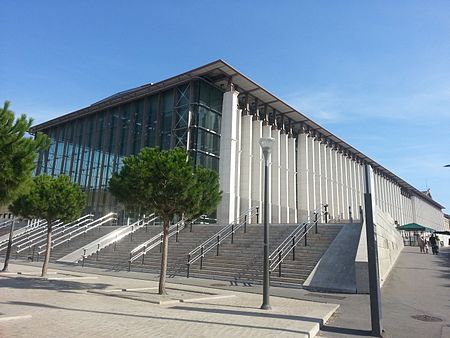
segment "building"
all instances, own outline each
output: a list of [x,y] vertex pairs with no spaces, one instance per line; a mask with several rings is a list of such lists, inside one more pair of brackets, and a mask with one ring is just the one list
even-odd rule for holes
[[46,173],[52,175],[67,174],[87,191],[89,211],[103,214],[119,207],[107,190],[108,181],[112,173],[120,169],[125,156],[138,153],[141,148],[157,146],[163,149],[182,147],[187,149],[195,164],[219,171],[223,200],[217,212],[217,219],[229,223],[246,210],[262,203],[263,158],[258,141],[263,136],[275,137],[270,174],[270,218],[273,223],[295,223],[326,203],[331,218],[335,220],[358,218],[359,206],[363,204],[363,168],[367,163],[373,170],[375,202],[379,209],[388,214],[399,224],[418,223],[438,230],[444,227],[443,206],[426,195],[269,92],[223,61],[219,60],[165,80],[118,93],[82,109],[35,126],[32,130],[46,133],[52,140],[50,149],[39,156],[36,174]]

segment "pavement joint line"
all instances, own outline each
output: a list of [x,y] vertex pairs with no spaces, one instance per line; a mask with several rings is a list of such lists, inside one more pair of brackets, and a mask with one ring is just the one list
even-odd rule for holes
[[4,322],[13,320],[28,319],[32,318],[32,315],[28,315],[30,314],[26,315],[10,316],[4,317],[0,317],[0,322]]
[[71,280],[88,279],[98,279],[98,277],[94,276],[74,276],[70,277],[60,277],[52,278],[48,278],[46,279],[50,281],[55,280]]
[[213,300],[221,299],[232,298],[236,297],[236,295],[216,295],[218,296],[202,297],[196,298],[182,299],[179,301],[185,303],[202,301]]

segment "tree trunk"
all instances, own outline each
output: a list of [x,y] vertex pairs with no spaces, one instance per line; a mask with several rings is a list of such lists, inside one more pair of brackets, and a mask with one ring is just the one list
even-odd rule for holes
[[160,274],[159,287],[159,294],[162,295],[166,295],[167,293],[165,287],[165,283],[167,271],[168,253],[168,242],[169,228],[170,222],[168,219],[164,219],[163,232],[163,242],[162,247],[161,266]]
[[14,228],[15,218],[13,218],[11,224],[9,238],[6,254],[5,259],[4,266],[2,270],[2,272],[7,272],[8,270],[9,261],[12,247],[13,237]]
[[50,257],[51,250],[51,246],[52,242],[51,243],[52,233],[52,226],[51,221],[47,220],[47,245],[46,250],[45,257],[42,269],[41,277],[45,277],[47,274],[48,265]]

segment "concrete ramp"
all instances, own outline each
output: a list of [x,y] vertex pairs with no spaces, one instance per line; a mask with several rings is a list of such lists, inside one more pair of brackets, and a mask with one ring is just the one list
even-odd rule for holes
[[336,237],[306,280],[303,286],[308,289],[320,291],[351,293],[356,293],[355,263],[355,259],[358,247],[361,231],[361,224],[355,223],[346,224]]

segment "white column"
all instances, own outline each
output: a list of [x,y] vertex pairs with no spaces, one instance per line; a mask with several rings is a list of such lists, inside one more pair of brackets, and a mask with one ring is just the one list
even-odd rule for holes
[[252,116],[248,115],[241,117],[241,132],[240,143],[241,147],[240,166],[240,185],[239,189],[240,193],[240,211],[239,215],[243,215],[247,210],[251,208],[251,199],[252,182],[253,178],[252,173],[252,142],[252,120]]
[[332,166],[333,168],[332,157],[332,151],[331,149],[329,146],[325,147],[326,161],[326,179],[327,193],[326,200],[323,202],[328,204],[328,212],[331,213],[331,205],[333,201],[334,192],[333,189],[334,189],[333,184],[333,171]]
[[314,165],[315,187],[315,200],[314,209],[316,209],[320,207],[322,199],[322,188],[321,167],[321,151],[320,142],[317,141],[312,138],[313,139],[314,147]]
[[288,172],[288,135],[284,133],[280,133],[280,145],[279,149],[280,153],[280,219],[281,223],[288,223]]
[[[254,120],[252,123],[252,152],[251,175],[252,176],[251,183],[251,206],[254,207],[259,206],[259,223],[262,223],[262,215],[263,185],[263,170],[264,162],[262,152],[259,141],[262,136],[262,121],[258,120]],[[256,222],[256,218],[252,218],[252,223]]]
[[328,197],[327,176],[327,162],[326,149],[327,149],[324,143],[319,142],[320,154],[320,169],[321,191],[321,198],[320,203],[317,207],[321,207],[322,205],[327,203]]
[[289,217],[288,222],[291,223],[297,223],[297,207],[296,190],[297,184],[296,180],[297,176],[296,163],[296,152],[295,145],[296,141],[294,137],[290,136],[288,138],[288,213]]
[[333,176],[333,199],[331,207],[332,217],[335,219],[339,218],[340,203],[339,186],[339,174],[338,163],[339,165],[338,158],[338,153],[337,151],[333,149],[331,153],[332,154]]
[[[268,179],[269,183],[268,190],[268,212],[267,210],[268,215],[267,216],[269,220],[272,220],[272,192],[273,184],[272,180],[273,160],[273,149],[270,158],[268,174],[269,178]],[[263,125],[262,127],[262,131],[263,137],[272,137],[272,130],[270,125]],[[264,175],[262,175],[262,182],[265,182],[264,181]],[[263,183],[261,184],[263,187]]]
[[238,103],[238,91],[232,90],[223,94],[222,119],[220,145],[220,149],[221,159],[219,163],[219,175],[220,189],[223,191],[221,203],[218,209],[218,220],[224,222],[229,223],[235,220],[236,216],[236,197],[237,193],[236,188],[236,173],[238,161],[238,155],[237,140],[239,132],[239,120],[240,118],[237,107]]
[[272,155],[271,182],[272,186],[271,190],[272,200],[272,223],[279,224],[281,220],[280,199],[280,130],[276,129],[272,129],[272,136],[275,140],[272,151]]
[[298,218],[297,218],[299,222],[305,219],[305,217],[309,214],[310,210],[309,206],[310,204],[309,199],[310,193],[309,191],[310,187],[309,178],[310,178],[308,170],[309,168],[308,162],[310,157],[308,147],[309,143],[307,134],[302,133],[297,136],[297,179],[297,192]]
[[308,148],[308,162],[307,160],[308,168],[308,173],[309,195],[309,205],[308,209],[311,213],[315,208],[316,203],[315,199],[316,193],[316,188],[315,165],[315,144],[312,136],[307,138]]

